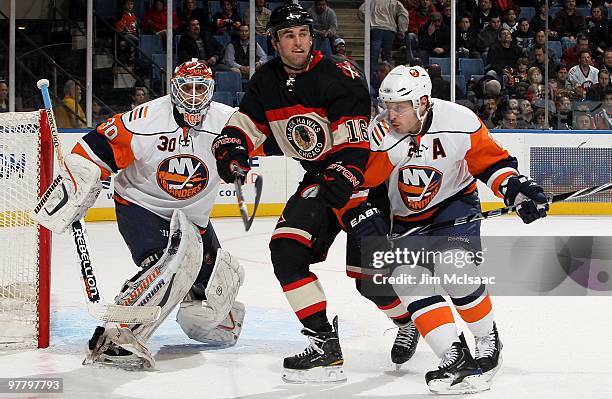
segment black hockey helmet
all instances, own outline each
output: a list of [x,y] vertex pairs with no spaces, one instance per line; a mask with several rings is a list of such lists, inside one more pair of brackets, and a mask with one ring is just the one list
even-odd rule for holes
[[311,35],[313,31],[313,20],[309,13],[299,4],[287,4],[275,8],[272,12],[266,28],[269,35],[278,40],[277,31],[295,26],[308,25]]

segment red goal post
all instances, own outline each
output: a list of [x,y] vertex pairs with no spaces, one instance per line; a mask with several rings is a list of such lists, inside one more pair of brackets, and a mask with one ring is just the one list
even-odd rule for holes
[[30,219],[29,212],[36,204],[39,198],[49,185],[53,177],[53,144],[45,110],[30,112],[0,113],[0,346],[5,348],[34,347],[44,348],[49,346],[50,314],[50,288],[51,232]]

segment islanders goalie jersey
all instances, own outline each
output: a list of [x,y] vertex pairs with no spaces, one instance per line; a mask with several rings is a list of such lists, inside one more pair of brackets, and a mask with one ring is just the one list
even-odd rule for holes
[[194,129],[181,123],[183,118],[173,106],[169,94],[141,105],[131,111],[115,115],[81,138],[72,150],[97,164],[102,171],[102,180],[117,172],[114,179],[115,201],[125,201],[136,204],[170,221],[174,209],[181,209],[192,223],[205,228],[216,196],[220,178],[217,173],[216,162],[211,151],[212,142],[219,133],[235,110],[221,103],[211,102],[205,117]]

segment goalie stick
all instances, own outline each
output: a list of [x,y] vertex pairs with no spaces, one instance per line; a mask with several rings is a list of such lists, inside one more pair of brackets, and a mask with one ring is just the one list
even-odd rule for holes
[[[84,292],[87,299],[87,307],[90,314],[103,321],[130,324],[150,323],[160,318],[161,310],[160,306],[126,306],[106,303],[98,289],[97,282],[92,266],[86,229],[82,220],[73,222],[71,228],[75,246],[80,265]],[[64,169],[64,160],[49,92],[49,80],[41,79],[36,83],[42,95],[55,149],[56,157],[60,168]],[[59,174],[54,180],[52,185],[60,184],[64,178]],[[44,196],[37,206],[41,208]]]
[[[393,241],[409,236],[421,234],[427,232],[464,224],[479,220],[482,220],[504,215],[515,211],[522,204],[518,204],[484,212],[446,221],[413,228],[404,233],[397,235],[390,235],[388,240]],[[592,195],[612,189],[612,183],[607,183],[602,185],[554,195],[547,195],[548,200],[546,204],[550,204],[562,201],[566,201]],[[544,204],[535,204],[539,206]]]
[[254,220],[256,213],[261,197],[263,185],[263,176],[257,175],[254,182],[255,188],[255,200],[253,208],[253,214],[249,217],[247,206],[245,202],[242,188],[241,177],[245,176],[235,168],[234,171],[235,176],[234,183],[236,194],[240,212],[246,232],[247,230],[248,232]]

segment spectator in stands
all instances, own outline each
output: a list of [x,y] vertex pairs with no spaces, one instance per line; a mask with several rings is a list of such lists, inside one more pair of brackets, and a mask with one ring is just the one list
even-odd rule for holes
[[[536,46],[540,46],[545,49],[546,45],[546,41],[547,39],[544,30],[537,30],[534,35],[534,44],[528,52],[528,57],[530,61],[534,61],[535,57],[534,58],[533,50]],[[548,52],[549,60],[553,60],[557,61],[557,55],[553,49],[549,47]]]
[[[155,0],[153,7],[149,8],[144,16],[142,24],[142,30],[146,33],[159,35],[165,40],[167,28],[167,8],[165,2],[162,0]],[[179,27],[179,20],[176,11],[173,11],[172,16],[172,29],[176,31]]]
[[609,47],[612,43],[610,43],[610,30],[612,29],[612,25],[608,19],[604,15],[602,6],[593,6],[591,9],[591,15],[587,22],[588,35],[593,47],[593,53],[596,58],[603,55],[605,49]]
[[585,90],[598,81],[598,74],[599,70],[591,65],[592,61],[590,51],[582,51],[579,55],[579,64],[573,67],[569,70],[566,82],[566,89],[570,90],[574,90],[576,86],[581,85]]
[[[537,129],[546,130],[549,128],[546,124],[546,111],[544,108],[540,108],[535,111],[534,116],[534,128]],[[553,113],[549,112],[549,121],[553,119],[552,114]]]
[[5,82],[1,81],[0,82],[0,113],[9,112],[8,93],[8,86]]
[[215,70],[219,69],[217,63],[221,57],[223,48],[219,42],[213,37],[211,33],[205,30],[201,30],[199,19],[193,18],[189,22],[189,28],[187,34],[182,36],[178,46],[177,53],[178,63],[180,64],[190,59],[195,58],[206,61],[207,65]]
[[527,82],[528,80],[528,74],[529,62],[527,58],[523,57],[522,57],[517,60],[517,68],[514,72],[513,78],[514,77],[513,85],[522,82]]
[[559,39],[561,42],[564,49],[568,48],[575,44],[577,35],[586,29],[586,24],[584,16],[580,12],[576,10],[576,0],[565,0],[563,9],[558,12],[553,21],[552,29],[557,31]]
[[189,27],[189,21],[194,18],[198,20],[201,28],[202,29],[212,32],[213,28],[208,9],[208,7],[201,8],[197,6],[196,0],[185,0],[183,6],[182,10],[179,12],[178,16],[180,23],[180,33],[185,35],[188,31]]
[[134,62],[135,58],[135,49],[139,44],[138,36],[139,34],[139,30],[137,16],[133,13],[134,5],[134,0],[123,0],[122,5],[122,10],[115,24],[116,31],[121,34],[120,38],[118,40],[118,53],[117,55],[120,61],[125,64],[130,64]]
[[446,26],[450,28],[451,26],[451,15],[452,11],[451,7],[450,0],[445,0],[441,6],[442,23]]
[[312,7],[307,11],[313,18],[314,41],[313,46],[315,50],[321,51],[326,55],[331,55],[331,49],[333,41],[336,37],[338,25],[337,17],[335,11],[327,5],[327,0],[316,0]]
[[523,56],[523,50],[512,42],[512,34],[508,29],[502,28],[499,33],[499,42],[492,45],[487,56],[487,69],[492,68],[502,70],[512,71],[517,68],[517,60]]
[[539,3],[537,15],[530,21],[530,25],[533,31],[536,32],[541,31],[545,32],[546,25],[546,21],[548,20],[549,32],[549,40],[558,40],[558,32],[553,29],[553,18],[549,15],[549,11],[548,2],[545,0]]
[[[545,48],[540,45],[535,45],[532,50],[534,57],[534,59],[530,65],[530,66],[535,67],[539,69],[542,76],[546,75],[545,74],[545,54],[544,56]],[[555,75],[556,68],[557,64],[554,60],[549,58],[548,63],[548,76],[551,77]]]
[[216,35],[228,34],[234,39],[239,37],[238,30],[242,22],[235,8],[232,0],[220,0],[221,10],[213,15],[212,20],[215,28],[214,33]]
[[343,59],[346,59],[351,60],[352,58],[347,55],[346,54],[346,43],[344,39],[342,38],[336,38],[333,43],[333,49],[332,47],[333,53],[334,55]]
[[610,80],[610,75],[607,69],[600,69],[598,73],[598,83],[588,88],[586,95],[587,100],[592,101],[603,101],[606,92],[612,88]]
[[520,14],[521,9],[519,5],[517,4],[512,0],[493,0],[493,8],[502,14],[509,10],[513,10],[515,14],[515,16],[519,14]]
[[[485,60],[487,59],[487,54],[491,46],[495,44],[499,41],[499,33],[501,26],[501,22],[499,16],[491,14],[490,16],[489,23],[485,29],[478,34],[476,43],[477,49]],[[486,1],[491,1],[489,0],[483,0]]]
[[519,108],[520,112],[518,116],[517,126],[521,129],[535,129],[534,122],[534,115],[533,108],[531,102],[525,99],[521,99],[523,100],[519,100]]
[[561,61],[570,68],[578,64],[578,56],[581,51],[590,51],[590,45],[588,36],[582,33],[578,35],[576,45],[565,50],[562,57]]
[[[241,73],[242,77],[248,79],[249,77],[249,25],[241,25],[239,29],[239,38],[233,40],[226,46],[223,59],[223,63],[233,71]],[[267,61],[267,55],[258,43],[256,43],[255,65],[255,69],[257,69]]]
[[595,127],[594,122],[590,115],[587,113],[582,112],[578,113],[578,111],[575,115],[575,119],[573,124],[573,128],[576,130],[593,130]]
[[602,105],[602,109],[595,114],[594,117],[595,128],[603,130],[612,130],[612,89],[609,88],[605,93]]
[[561,88],[565,88],[567,80],[568,72],[568,67],[563,64],[561,64],[557,66],[556,71],[556,75],[555,75],[558,82],[559,87]]
[[[255,0],[255,31],[257,35],[262,36],[266,36],[267,34],[266,27],[269,21],[271,13],[271,10],[266,7],[266,0]],[[248,6],[244,13],[243,18],[243,25],[249,25],[250,17],[250,9]]]
[[82,128],[86,127],[85,114],[79,103],[81,96],[81,87],[76,84],[74,80],[67,80],[64,86],[64,97],[61,103],[54,110],[55,117],[58,128]]
[[110,114],[104,110],[103,110],[101,105],[99,104],[97,100],[93,99],[92,100],[92,120],[93,126],[96,126],[106,121],[110,116]]
[[131,108],[132,110],[148,101],[149,101],[146,88],[144,87],[135,87],[133,92],[132,99]]
[[[431,0],[418,0],[418,6],[414,9],[409,11],[408,24],[408,32],[414,35],[415,41],[418,36],[420,30],[423,26],[429,22],[429,17],[431,13],[438,11],[434,5],[433,5]],[[414,49],[416,52],[416,45]]]
[[607,69],[610,74],[612,75],[612,48],[605,50],[603,57],[603,61],[601,65],[601,69]]
[[513,34],[517,31],[519,24],[518,26],[517,16],[514,10],[513,9],[509,9],[504,12],[504,21],[502,25],[502,29],[506,29],[512,33]]
[[530,85],[537,84],[541,84],[543,79],[542,74],[539,68],[535,67],[531,67],[528,71],[528,82]]
[[497,98],[493,97],[489,97],[484,99],[483,104],[479,111],[478,115],[488,128],[490,129],[494,128],[499,125],[498,116],[498,109]]
[[[437,64],[433,64],[429,66],[428,71],[432,84],[432,97],[450,101],[450,93],[451,85],[449,81],[443,79],[442,74],[441,67]],[[464,91],[465,88],[462,88],[456,85],[455,92],[455,99],[461,99],[465,98]]]
[[457,58],[480,58],[480,54],[475,50],[476,36],[476,32],[471,27],[470,17],[467,15],[462,15],[457,24],[456,44],[457,50]]
[[571,102],[568,96],[562,95],[556,98],[555,107],[557,111],[553,121],[551,121],[553,128],[557,130],[567,130],[571,129],[572,121],[572,115]]
[[518,128],[518,118],[516,114],[512,111],[511,110],[507,110],[503,112],[503,117],[502,124],[495,128],[500,129],[517,130]]
[[438,12],[433,12],[430,17],[430,22],[423,26],[419,32],[419,57],[426,60],[430,57],[449,57],[450,41],[450,31],[448,27],[442,24],[442,15]]
[[534,32],[531,30],[529,22],[526,18],[520,18],[518,22],[518,29],[514,32],[513,37],[514,41],[518,47],[522,48],[524,50],[525,54],[529,48],[533,45],[534,41]]
[[[375,73],[380,55],[383,61],[392,62],[392,56],[391,52],[396,33],[400,39],[405,39],[405,33],[408,29],[408,13],[401,3],[396,0],[372,0],[370,4],[371,17],[370,32],[370,70],[373,75],[372,78],[376,78]],[[365,2],[359,7],[359,15],[361,20],[364,20]]]
[[473,15],[472,22],[474,29],[478,32],[483,31],[488,25],[492,16],[499,16],[498,12],[492,8],[492,0],[479,0],[478,8]]
[[378,99],[378,91],[381,83],[388,74],[394,67],[393,63],[386,61],[381,61],[378,65],[375,71],[375,78],[371,80],[370,94],[372,99]]

